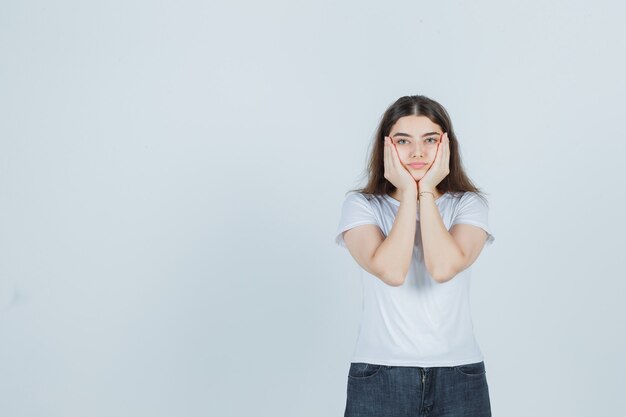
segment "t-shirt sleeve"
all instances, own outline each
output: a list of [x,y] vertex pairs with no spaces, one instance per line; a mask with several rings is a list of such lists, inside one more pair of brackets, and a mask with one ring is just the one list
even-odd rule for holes
[[487,203],[477,194],[473,192],[465,192],[460,201],[450,227],[454,226],[456,224],[470,224],[481,228],[487,232],[487,238],[486,243],[491,244],[494,242],[495,238],[491,232],[488,222],[488,215],[489,209]]
[[352,192],[347,196],[342,205],[340,218],[338,226],[336,230],[335,239],[335,243],[343,247],[346,247],[343,237],[343,232],[360,225],[369,224],[379,224],[372,208],[369,202],[364,195],[360,193]]

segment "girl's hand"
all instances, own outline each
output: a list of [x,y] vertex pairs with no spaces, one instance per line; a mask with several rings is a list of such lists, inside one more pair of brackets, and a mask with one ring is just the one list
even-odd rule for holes
[[402,193],[408,191],[417,194],[417,182],[406,168],[402,165],[395,145],[389,137],[385,136],[384,149],[384,177],[388,180]]
[[441,143],[439,143],[435,160],[423,177],[418,182],[418,187],[420,191],[429,190],[434,190],[439,183],[450,173],[449,164],[449,160],[450,154],[448,133],[447,132],[442,135]]

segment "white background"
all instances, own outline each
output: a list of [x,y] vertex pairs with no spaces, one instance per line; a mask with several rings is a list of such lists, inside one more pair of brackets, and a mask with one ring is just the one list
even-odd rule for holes
[[361,184],[373,133],[385,108],[402,95],[424,94],[442,103],[451,114],[468,174],[488,194],[494,242],[473,265],[472,305],[476,336],[484,353],[494,416],[565,416],[620,415],[626,407],[623,384],[626,367],[624,243],[624,108],[626,60],[625,6],[620,2],[424,2],[332,1],[268,2],[2,0],[0,14],[0,416],[343,416],[348,369],[360,319],[361,287],[358,267],[347,251],[332,242],[345,192]]

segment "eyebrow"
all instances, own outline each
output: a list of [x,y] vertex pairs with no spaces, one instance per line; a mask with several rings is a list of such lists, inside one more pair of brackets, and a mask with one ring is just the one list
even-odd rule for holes
[[[401,132],[395,134],[391,137],[395,137],[399,136],[412,138],[413,137],[409,134]],[[435,134],[433,135],[440,135],[440,133],[436,132],[428,132],[430,133],[426,133],[421,136],[422,138],[428,136]]]

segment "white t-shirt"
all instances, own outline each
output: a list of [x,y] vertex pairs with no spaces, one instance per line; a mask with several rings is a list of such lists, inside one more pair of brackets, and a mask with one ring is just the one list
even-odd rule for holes
[[[445,283],[437,283],[427,271],[423,257],[418,205],[415,244],[410,267],[403,286],[394,287],[386,284],[379,278],[360,268],[363,285],[363,308],[356,346],[351,361],[396,366],[413,366],[428,367],[455,366],[483,361],[483,355],[474,337],[469,298],[471,267],[461,272]],[[350,192],[344,201],[334,243],[344,247],[343,232],[357,226],[365,224],[377,224],[385,237],[390,233],[400,202],[387,195],[373,195]],[[468,224],[480,227],[488,233],[486,244],[491,244],[495,239],[488,226],[488,206],[475,192],[453,193],[447,192],[435,201],[447,230],[455,224]]]

